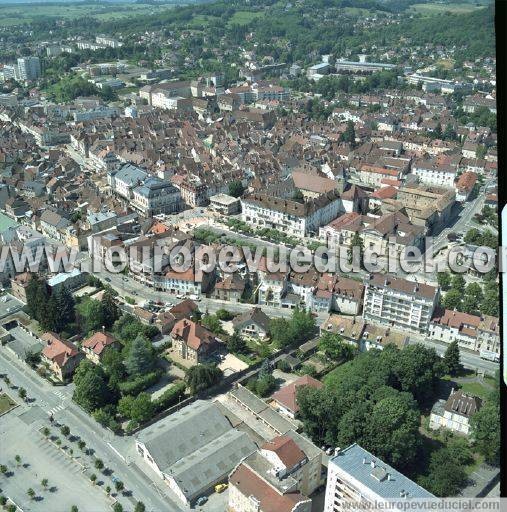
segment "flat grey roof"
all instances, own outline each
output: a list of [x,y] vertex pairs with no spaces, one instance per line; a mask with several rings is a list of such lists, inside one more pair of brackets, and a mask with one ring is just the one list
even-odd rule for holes
[[329,464],[333,464],[350,475],[380,497],[386,499],[398,499],[402,497],[413,498],[432,498],[434,496],[426,490],[360,446],[354,443],[329,460]]
[[198,400],[192,404],[140,431],[137,436],[137,440],[144,445],[161,471],[167,474],[170,467],[182,459],[216,439],[233,428],[214,403]]
[[230,394],[255,413],[259,414],[262,411],[267,408],[267,404],[262,400],[252,393],[247,389],[242,386],[238,386],[238,388],[231,391]]
[[216,439],[188,455],[169,468],[165,474],[173,478],[189,501],[197,497],[217,482],[226,477],[242,459],[256,451],[256,445],[251,441],[246,433],[232,429]]

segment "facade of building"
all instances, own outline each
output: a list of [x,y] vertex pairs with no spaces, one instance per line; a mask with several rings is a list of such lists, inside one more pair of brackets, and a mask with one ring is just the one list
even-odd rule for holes
[[232,428],[228,420],[216,405],[208,401],[197,400],[181,410],[162,419],[140,431],[136,437],[136,450],[146,464],[152,468],[186,506],[193,504],[197,498],[206,494],[217,483],[226,481],[227,476],[240,461],[255,451],[256,447],[245,432],[241,432]]
[[408,281],[400,278],[378,274],[371,274],[365,280],[365,291],[363,311],[363,316],[365,320],[382,325],[392,326],[399,329],[420,333],[426,333],[435,308],[438,302],[439,294],[439,289],[426,284]]
[[79,351],[77,346],[70,342],[61,338],[58,334],[51,332],[47,332],[40,338],[45,345],[42,351],[41,356],[42,361],[48,365],[50,371],[58,380],[63,381],[70,377],[85,355]]
[[339,191],[333,191],[302,203],[297,201],[270,196],[263,194],[253,194],[241,200],[242,210],[242,220],[251,226],[259,229],[266,228],[276,229],[293,236],[306,236],[311,233],[318,231],[318,228],[336,218],[342,207]]
[[351,508],[363,506],[367,509],[371,508],[375,509],[374,505],[400,499],[421,498],[419,499],[435,497],[423,488],[360,446],[355,443],[342,450],[336,448],[334,457],[329,460],[324,512],[343,512],[347,506]]
[[204,361],[209,355],[217,349],[218,345],[217,340],[213,334],[205,328],[189,319],[184,318],[175,324],[171,332],[171,338],[173,343],[173,347],[181,358],[197,364]]
[[462,390],[457,390],[457,392],[453,388],[447,401],[440,400],[435,403],[430,414],[430,428],[436,430],[440,428],[445,428],[457,433],[468,435],[470,432],[470,418],[482,407],[482,402],[479,398],[465,394]]
[[33,56],[25,57],[18,58],[17,63],[18,76],[16,78],[23,81],[32,81],[38,79],[41,75],[41,69],[40,58]]

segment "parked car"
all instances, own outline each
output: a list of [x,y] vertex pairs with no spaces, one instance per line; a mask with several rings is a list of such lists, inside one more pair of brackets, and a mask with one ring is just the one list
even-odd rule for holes
[[203,497],[198,498],[196,502],[197,505],[200,506],[204,505],[208,500],[209,499],[205,496],[201,496]]
[[227,489],[228,485],[229,484],[223,483],[215,485],[215,492],[220,493]]

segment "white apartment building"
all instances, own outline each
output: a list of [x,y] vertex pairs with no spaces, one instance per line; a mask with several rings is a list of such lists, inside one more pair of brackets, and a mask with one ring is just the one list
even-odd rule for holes
[[430,324],[429,332],[432,339],[449,344],[455,341],[457,341],[460,348],[479,352],[483,350],[500,354],[500,347],[499,324],[498,318],[487,316],[480,317],[475,315],[449,310],[438,310],[433,317]]
[[18,75],[16,78],[23,81],[30,81],[35,80],[41,76],[41,70],[40,59],[37,57],[32,56],[26,57],[18,58],[17,63],[17,67]]
[[412,173],[417,176],[420,182],[429,185],[442,187],[453,188],[456,177],[457,168],[450,166],[445,166],[437,165],[435,162],[424,160],[415,161],[412,167]]
[[266,228],[277,229],[289,235],[302,237],[317,231],[319,227],[336,218],[339,213],[343,211],[343,205],[338,191],[332,191],[302,203],[297,201],[270,196],[263,194],[253,194],[241,200],[242,208],[242,220],[251,226],[259,229]]
[[371,274],[365,280],[365,291],[363,311],[363,318],[375,324],[386,325],[396,328],[418,333],[426,333],[439,297],[439,289],[422,283],[413,282],[388,275],[376,274]]
[[426,499],[435,498],[432,494],[360,446],[355,443],[343,450],[336,448],[334,457],[329,460],[324,512],[342,512],[353,507],[365,506],[364,510],[375,509],[373,505],[401,499]]
[[122,46],[123,46],[123,42],[119,41],[118,40],[108,36],[96,36],[96,43],[114,48],[118,48]]

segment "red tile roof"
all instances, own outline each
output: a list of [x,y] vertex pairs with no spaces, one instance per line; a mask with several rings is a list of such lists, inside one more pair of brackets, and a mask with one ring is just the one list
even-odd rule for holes
[[262,445],[261,449],[271,451],[277,455],[287,469],[292,468],[306,459],[306,455],[296,443],[293,439],[287,436],[279,436],[267,442]]
[[306,375],[299,378],[292,383],[283,387],[272,395],[272,399],[273,399],[295,414],[299,411],[299,407],[296,401],[297,388],[304,386],[310,386],[316,388],[321,388],[323,384],[319,381],[307,375]]
[[104,351],[106,347],[111,345],[115,342],[115,338],[111,334],[102,332],[97,332],[87,339],[83,341],[82,346],[90,349],[97,355],[99,355]]
[[212,333],[202,326],[188,319],[184,318],[176,323],[171,332],[171,336],[183,339],[188,346],[197,351],[203,346],[208,345],[208,346],[216,343],[216,339]]
[[263,512],[292,512],[297,504],[309,500],[305,496],[298,492],[293,492],[282,495],[269,485],[255,473],[242,463],[229,477],[230,484],[235,486],[243,495],[248,497],[253,496],[261,503],[259,509]]
[[46,344],[42,352],[45,358],[57,364],[62,369],[70,359],[78,355],[79,351],[77,347],[72,343],[63,339],[57,334],[53,332],[46,332],[41,338]]

